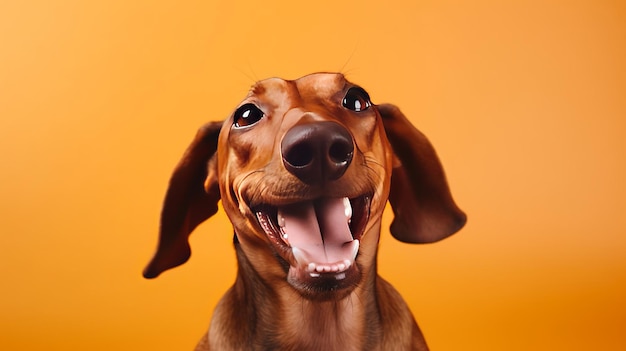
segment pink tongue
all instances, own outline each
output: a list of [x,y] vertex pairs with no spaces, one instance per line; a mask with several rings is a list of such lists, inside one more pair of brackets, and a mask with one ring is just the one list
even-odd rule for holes
[[343,198],[329,198],[311,202],[305,202],[278,209],[279,223],[284,219],[283,229],[288,236],[287,240],[291,246],[297,248],[303,252],[309,262],[298,262],[302,264],[311,263],[330,263],[341,262],[347,259],[352,259],[350,246],[344,244],[352,242],[353,238],[349,228],[344,205]]

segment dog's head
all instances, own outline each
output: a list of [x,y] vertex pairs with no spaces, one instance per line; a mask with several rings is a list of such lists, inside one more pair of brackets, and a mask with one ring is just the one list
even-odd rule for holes
[[412,126],[394,105],[374,105],[364,89],[347,81],[342,74],[317,73],[292,81],[273,78],[255,84],[247,97],[225,122],[207,124],[201,128],[172,176],[162,212],[159,246],[155,256],[144,272],[144,277],[153,278],[168,269],[184,263],[191,255],[187,237],[195,227],[215,213],[220,199],[235,229],[235,239],[245,258],[264,280],[288,283],[306,298],[324,299],[349,293],[368,273],[373,274],[382,213],[389,199],[395,216],[391,228],[392,235],[401,241],[413,243],[434,242],[454,233],[464,225],[465,217],[452,200],[440,162],[428,140]]

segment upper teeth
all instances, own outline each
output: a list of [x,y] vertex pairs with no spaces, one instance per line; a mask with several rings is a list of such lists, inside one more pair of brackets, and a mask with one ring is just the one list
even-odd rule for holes
[[352,216],[352,210],[350,202],[348,198],[346,197],[343,198],[343,199],[345,215],[349,222]]
[[278,218],[278,225],[282,228],[286,227],[285,226],[285,219],[284,217],[279,215]]

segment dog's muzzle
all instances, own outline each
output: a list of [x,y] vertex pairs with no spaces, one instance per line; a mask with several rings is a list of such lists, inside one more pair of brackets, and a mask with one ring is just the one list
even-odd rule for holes
[[[361,278],[356,262],[359,250],[360,240],[369,219],[372,194],[364,194],[351,198],[338,194],[331,196],[326,195],[314,199],[279,205],[265,204],[254,209],[258,221],[278,254],[288,265],[288,281],[299,290],[314,294],[317,299],[320,294],[340,290],[354,285]],[[342,177],[352,162],[354,151],[354,143],[350,133],[342,126],[334,122],[313,122],[294,126],[285,135],[281,145],[282,159],[285,169],[299,179],[304,187],[312,186],[323,190],[325,186]]]

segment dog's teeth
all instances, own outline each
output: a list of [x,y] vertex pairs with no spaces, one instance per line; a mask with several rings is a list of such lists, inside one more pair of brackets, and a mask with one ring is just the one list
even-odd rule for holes
[[344,245],[351,245],[352,252],[351,253],[351,260],[354,261],[358,253],[360,243],[358,239],[356,239]]
[[278,215],[277,219],[279,227],[284,228],[285,226],[285,218],[283,216],[279,215]]
[[307,261],[302,251],[296,247],[292,247],[292,252],[296,261],[299,265],[302,265]]
[[344,196],[343,200],[345,215],[349,222],[352,216],[352,210],[350,202],[348,198]]
[[335,277],[336,280],[341,280],[345,279],[346,275],[345,273],[339,273],[341,274],[337,274]]
[[326,271],[327,266],[317,265],[316,268],[316,272],[321,273],[325,271]]
[[[322,274],[333,273],[340,275],[349,269],[355,262],[356,257],[358,254],[360,244],[359,240],[354,240],[344,245],[344,250],[349,250],[351,256],[340,261],[329,263],[310,262],[306,255],[306,253],[296,247],[292,247],[292,252],[298,267],[312,277],[318,277]],[[338,277],[339,280],[344,278]],[[345,245],[349,245],[349,247],[345,247]]]
[[283,242],[287,244],[288,245],[290,245],[288,238],[288,234],[286,233],[285,228],[281,228],[283,227],[279,228],[280,234],[281,239],[282,237]]

